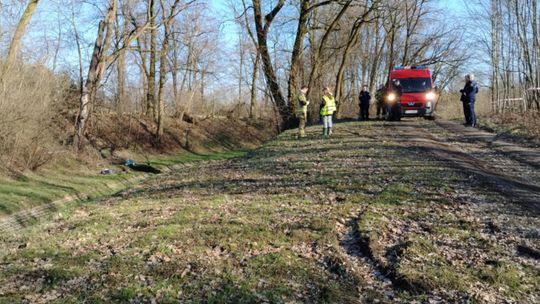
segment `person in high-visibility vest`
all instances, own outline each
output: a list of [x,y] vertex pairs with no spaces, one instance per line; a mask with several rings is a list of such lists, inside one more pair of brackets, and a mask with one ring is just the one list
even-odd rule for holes
[[323,90],[323,94],[321,102],[320,114],[323,122],[323,136],[326,137],[330,136],[332,133],[332,116],[336,109],[336,105],[335,100],[331,91],[327,86]]
[[308,86],[303,86],[300,90],[299,94],[297,95],[296,102],[296,116],[299,120],[299,122],[298,133],[297,138],[301,138],[306,137],[305,130],[306,123],[307,119],[307,109],[309,104],[309,100],[308,102],[305,94],[306,94],[308,90]]

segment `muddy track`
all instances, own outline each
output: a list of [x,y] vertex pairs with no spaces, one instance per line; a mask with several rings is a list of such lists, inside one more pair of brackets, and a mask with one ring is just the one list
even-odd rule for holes
[[454,122],[446,121],[437,121],[436,124],[440,127],[446,130],[457,134],[461,134],[461,140],[471,142],[475,144],[502,154],[506,157],[514,160],[524,165],[527,165],[536,169],[540,169],[540,158],[539,147],[532,143],[525,143],[510,139],[505,139],[507,136],[500,134],[496,134],[477,129],[466,128]]
[[[425,287],[410,281],[403,277],[398,275],[392,265],[384,266],[375,256],[370,246],[370,240],[359,228],[358,223],[363,216],[366,209],[365,208],[358,211],[358,215],[349,219],[345,225],[346,229],[340,237],[340,244],[348,256],[352,257],[356,260],[366,264],[370,272],[370,276],[376,281],[375,285],[382,290],[386,289],[390,290],[405,291],[416,293],[422,293],[427,292]],[[392,294],[392,292],[387,292],[387,294]]]
[[[495,136],[489,133],[465,128],[450,122],[439,122],[436,129],[431,132],[425,128],[410,125],[401,127],[399,131],[405,131],[409,136],[413,135],[413,138],[402,139],[405,145],[414,146],[446,162],[448,166],[458,169],[467,174],[474,174],[487,186],[510,198],[514,202],[531,211],[536,213],[540,212],[540,185],[536,177],[528,174],[523,174],[523,171],[535,171],[540,165],[539,159],[540,153],[532,149],[505,142],[503,150],[491,151],[493,145],[489,138]],[[503,158],[509,159],[514,165],[505,168],[495,165],[501,161],[490,156],[489,152]],[[457,135],[458,142],[452,142],[440,131],[449,131]],[[472,145],[475,149],[484,150],[482,154],[473,152],[466,144]],[[527,154],[515,155],[512,151],[527,151]],[[475,155],[484,155],[489,154],[484,158]]]
[[[416,122],[405,121],[400,123],[385,123],[386,132],[383,141],[396,142],[400,146],[419,151],[428,158],[447,169],[459,172],[467,176],[474,176],[474,180],[487,189],[498,192],[510,202],[517,204],[533,214],[540,212],[540,180],[536,170],[540,167],[540,150],[501,140],[494,134],[474,129],[468,129],[452,122],[443,121],[427,125],[423,125]],[[380,290],[392,302],[395,294],[402,292],[414,294],[430,294],[429,288],[400,275],[395,271],[396,263],[399,263],[399,247],[393,251],[389,249],[386,253],[390,263],[386,265],[379,260],[370,246],[374,240],[370,240],[367,232],[361,230],[358,224],[371,206],[368,204],[357,210],[355,214],[351,214],[346,222],[338,225],[338,237],[349,271],[368,280],[373,288]],[[344,128],[343,132],[356,136],[362,136],[362,131],[352,128]],[[468,300],[457,297],[451,301],[467,303]],[[401,246],[406,247],[407,243],[398,243],[392,248]],[[371,136],[363,137],[372,139]]]

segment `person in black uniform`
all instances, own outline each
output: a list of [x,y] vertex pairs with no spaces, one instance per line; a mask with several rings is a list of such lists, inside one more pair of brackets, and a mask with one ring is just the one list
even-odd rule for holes
[[367,86],[364,85],[359,95],[360,116],[359,120],[369,120],[369,109],[371,97],[370,94],[367,89]]

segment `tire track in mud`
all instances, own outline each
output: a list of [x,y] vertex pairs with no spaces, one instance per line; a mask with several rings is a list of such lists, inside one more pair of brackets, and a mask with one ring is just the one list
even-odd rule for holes
[[[360,278],[363,283],[359,290],[361,301],[372,302],[370,291],[376,293],[379,297],[382,296],[382,301],[386,303],[395,302],[401,302],[400,293],[405,292],[407,293],[418,294],[430,292],[425,287],[412,282],[405,277],[399,275],[394,267],[394,262],[386,266],[376,257],[370,245],[371,240],[368,235],[362,232],[358,224],[370,207],[369,203],[351,212],[345,220],[336,223],[336,231],[338,231],[338,240],[340,247],[340,257],[347,269],[347,271]],[[365,134],[356,126],[352,127],[348,126],[340,130],[341,133],[345,133],[354,136],[359,136],[369,140],[377,140],[385,142],[395,141],[395,133],[386,131],[387,126],[386,124],[379,128],[373,129],[377,134]],[[391,129],[395,126],[390,125]]]
[[446,130],[458,133],[469,138],[465,141],[472,141],[477,144],[482,144],[484,147],[497,152],[524,165],[529,166],[537,170],[540,170],[540,155],[539,148],[535,144],[523,146],[513,141],[504,140],[504,134],[496,134],[477,129],[465,128],[457,123],[448,121],[437,121],[436,125]]
[[[478,177],[481,182],[528,210],[536,213],[540,212],[540,187],[535,178],[530,178],[525,172],[521,177],[515,174],[511,174],[506,170],[493,165],[498,160],[483,159],[473,156],[464,143],[452,143],[442,134],[432,133],[421,126],[414,126],[409,124],[397,129],[401,132],[408,130],[407,133],[410,140],[405,140],[399,137],[395,137],[409,146],[426,151],[426,154],[431,154],[448,164],[448,166],[466,173],[473,174]],[[529,164],[518,160],[513,160],[518,163],[516,168],[530,166]],[[462,132],[453,127],[453,132],[461,132],[460,136],[468,136]],[[437,122],[436,127],[443,131],[443,126]],[[505,152],[502,156],[511,159]],[[411,134],[416,136],[411,138]],[[486,144],[485,149],[489,149]]]
[[338,223],[337,230],[340,231],[339,242],[342,250],[342,255],[344,256],[350,270],[357,275],[362,276],[363,280],[370,284],[363,289],[376,290],[388,300],[393,300],[397,296],[397,292],[405,291],[417,294],[427,292],[425,288],[408,280],[404,277],[398,275],[393,265],[385,266],[376,258],[370,246],[370,239],[360,229],[358,223],[364,215],[369,206],[357,210],[357,215],[351,214],[348,220],[344,224]]
[[473,128],[466,128],[456,123],[448,121],[440,121],[435,124],[445,132],[454,132],[446,139],[459,141],[467,150],[486,151],[491,161],[489,164],[492,169],[504,171],[508,175],[517,175],[518,178],[525,179],[530,183],[540,185],[540,148],[534,144],[519,143],[513,140],[503,140],[501,134],[496,134]]
[[[444,135],[444,131],[459,132],[458,135],[467,137],[469,135],[450,122],[437,123],[425,125],[405,121],[399,124],[383,124],[390,131],[382,133],[383,140],[396,142],[403,146],[416,150],[425,151],[427,157],[449,169],[459,171],[479,177],[479,182],[500,193],[512,201],[531,211],[538,213],[540,202],[540,186],[537,182],[536,176],[529,176],[525,173],[519,175],[508,172],[490,164],[490,159],[485,160],[471,155],[470,150],[465,147],[462,142],[452,142],[449,137]],[[362,278],[368,284],[362,287],[360,293],[371,290],[376,290],[389,301],[399,301],[400,293],[404,292],[414,294],[430,294],[430,291],[423,286],[410,281],[405,277],[400,276],[395,269],[395,261],[386,266],[379,262],[371,249],[369,236],[362,232],[358,225],[366,211],[370,208],[370,204],[366,204],[348,216],[345,222],[337,223],[338,238],[342,259],[349,271]],[[475,139],[472,143],[481,145],[483,149],[488,149],[502,155],[517,164],[518,170],[522,167],[540,167],[540,162],[536,162],[536,157],[540,155],[539,151],[529,148],[525,148],[509,143],[500,143],[493,145],[496,140]],[[356,129],[348,127],[341,131],[352,135],[373,138],[372,134],[363,134]],[[514,156],[508,153],[515,151],[527,151],[527,155]],[[462,299],[453,299],[460,303]],[[532,154],[531,158],[525,157]]]

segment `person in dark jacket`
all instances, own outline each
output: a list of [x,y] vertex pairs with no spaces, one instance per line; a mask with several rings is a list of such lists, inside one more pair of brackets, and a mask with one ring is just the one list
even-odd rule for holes
[[387,101],[387,120],[400,121],[401,119],[401,105],[400,103],[403,92],[403,88],[400,83],[399,79],[394,79],[390,85],[389,91],[386,97]]
[[371,97],[370,94],[367,89],[367,86],[364,85],[359,95],[360,116],[360,120],[369,120],[369,109]]
[[380,119],[381,117],[381,113],[383,118],[386,116],[386,108],[383,96],[384,92],[384,87],[382,86],[381,85],[377,91],[376,91],[375,95],[377,114],[377,119]]
[[403,88],[401,84],[399,79],[395,79],[395,80],[392,85],[392,90],[397,94],[399,98],[398,97],[399,101],[403,93]]
[[478,92],[478,86],[475,80],[473,74],[469,74],[465,76],[465,84],[464,89],[460,90],[461,94],[461,100],[463,104],[463,107],[465,119],[465,126],[471,127],[475,127],[477,125],[477,121],[474,106],[475,108],[475,103],[476,95]]

